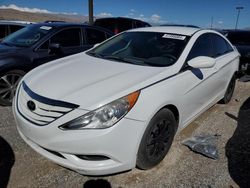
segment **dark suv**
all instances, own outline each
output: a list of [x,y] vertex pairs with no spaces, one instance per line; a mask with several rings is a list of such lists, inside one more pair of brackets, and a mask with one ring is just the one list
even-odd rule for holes
[[223,30],[222,32],[230,41],[237,49],[241,55],[240,60],[240,65],[239,69],[241,73],[250,73],[250,31],[244,30]]
[[94,23],[94,25],[98,26],[103,27],[110,30],[116,34],[123,31],[135,28],[144,27],[148,27],[152,26],[148,23],[140,20],[128,18],[120,17],[113,17],[109,18],[104,18],[96,19]]
[[63,23],[57,22],[59,23],[45,23],[33,24],[22,29],[6,37],[0,44],[0,104],[5,105],[11,105],[13,96],[14,96],[17,85],[21,78],[30,70],[42,64],[58,58],[81,52],[93,47],[94,44],[102,42],[113,35],[113,33],[102,28],[80,24]]
[[33,22],[19,21],[14,21],[0,20],[0,41],[7,36],[12,33],[32,23]]

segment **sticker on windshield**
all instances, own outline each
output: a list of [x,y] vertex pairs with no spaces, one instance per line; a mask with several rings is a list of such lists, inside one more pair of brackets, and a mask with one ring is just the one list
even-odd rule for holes
[[49,30],[53,27],[45,26],[41,26],[40,29],[47,30]]
[[163,38],[174,39],[181,40],[185,40],[186,36],[181,35],[169,34],[165,34],[161,37]]

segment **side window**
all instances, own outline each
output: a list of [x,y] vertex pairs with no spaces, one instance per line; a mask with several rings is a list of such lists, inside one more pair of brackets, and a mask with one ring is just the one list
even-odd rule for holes
[[225,40],[220,36],[216,34],[211,34],[211,36],[213,47],[213,57],[215,58],[225,54],[228,52],[229,52],[229,45],[228,45],[226,40]]
[[12,33],[18,30],[23,28],[25,26],[15,25],[11,25],[9,26],[10,30],[10,33]]
[[188,56],[187,61],[199,56],[205,56],[212,57],[212,52],[211,48],[212,50],[210,35],[208,34],[204,34],[200,36],[196,41]]
[[2,39],[6,36],[7,32],[6,34],[6,28],[8,28],[4,25],[0,25],[0,39]]
[[86,28],[85,32],[86,31],[87,44],[92,45],[97,44],[95,43],[99,43],[105,40],[106,38],[105,32],[100,31],[95,29],[90,28]]
[[138,27],[144,27],[143,23],[139,21],[136,21],[136,27],[140,28]]
[[49,40],[48,40],[42,44],[39,49],[42,50],[48,50],[49,46]]
[[234,50],[230,44],[226,41],[225,41],[227,46],[228,52],[234,51]]
[[81,32],[80,28],[73,28],[69,29],[66,29],[59,32],[50,38],[50,43],[58,43],[63,47],[69,47],[80,46],[81,37]]

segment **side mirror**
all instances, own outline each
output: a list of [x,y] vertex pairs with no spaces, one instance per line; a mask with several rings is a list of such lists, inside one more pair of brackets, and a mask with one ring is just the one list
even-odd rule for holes
[[49,46],[49,54],[57,54],[62,53],[61,46],[59,43],[50,43]]
[[216,59],[205,56],[200,56],[195,58],[194,58],[190,60],[187,62],[189,66],[193,67],[194,68],[212,68],[215,64],[215,60]]

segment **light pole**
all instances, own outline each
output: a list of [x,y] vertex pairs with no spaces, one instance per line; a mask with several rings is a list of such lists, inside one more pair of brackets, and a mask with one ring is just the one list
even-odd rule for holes
[[93,25],[93,0],[88,0],[89,8],[89,24],[92,25]]
[[238,10],[237,18],[236,22],[235,29],[237,29],[238,23],[240,12],[243,8],[244,10],[244,7],[236,7],[236,10]]

